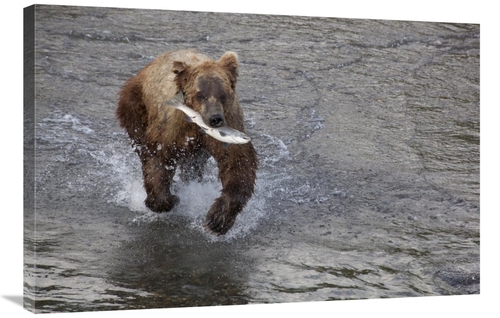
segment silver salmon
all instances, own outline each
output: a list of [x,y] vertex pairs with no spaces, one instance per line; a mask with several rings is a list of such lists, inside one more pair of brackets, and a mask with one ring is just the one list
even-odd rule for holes
[[225,126],[217,128],[212,128],[205,124],[200,114],[191,108],[185,105],[183,95],[180,91],[174,98],[166,102],[165,104],[170,107],[180,110],[186,114],[186,121],[191,122],[196,124],[200,127],[203,132],[224,143],[231,144],[242,144],[247,143],[252,140],[244,133],[229,127]]

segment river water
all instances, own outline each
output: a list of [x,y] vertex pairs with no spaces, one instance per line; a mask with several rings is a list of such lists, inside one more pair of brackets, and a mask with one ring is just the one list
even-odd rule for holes
[[[480,248],[479,165],[480,25],[418,22],[209,13],[56,6],[36,6],[36,34],[34,58],[35,113],[25,109],[25,307],[34,312],[64,312],[262,303],[475,294],[480,292],[479,252]],[[168,50],[193,47],[217,59],[228,49],[237,52],[240,58],[238,89],[248,132],[259,155],[260,166],[255,194],[226,237],[214,237],[203,230],[204,215],[220,191],[215,162],[210,160],[204,182],[185,185],[176,177],[175,191],[182,201],[171,213],[157,215],[144,207],[140,162],[114,115],[120,86],[156,56]]]

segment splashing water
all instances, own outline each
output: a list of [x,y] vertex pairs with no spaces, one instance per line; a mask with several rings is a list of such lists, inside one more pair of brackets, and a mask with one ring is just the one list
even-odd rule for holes
[[[230,241],[234,239],[243,237],[259,226],[259,222],[267,215],[266,201],[275,198],[275,192],[283,192],[283,187],[278,185],[290,179],[284,171],[278,172],[281,162],[290,160],[288,148],[280,138],[264,134],[259,137],[259,151],[261,155],[262,169],[257,171],[257,177],[254,195],[249,201],[233,227],[225,236],[216,237],[208,233],[204,227],[205,216],[214,200],[219,196],[222,189],[218,176],[217,164],[213,158],[209,158],[203,181],[193,181],[187,184],[181,181],[178,172],[174,177],[172,192],[180,198],[180,203],[171,212],[158,214],[149,210],[145,205],[146,193],[144,189],[139,160],[133,151],[125,152],[121,149],[114,149],[114,144],[108,145],[109,150],[88,151],[89,155],[108,169],[112,180],[120,185],[109,202],[136,212],[135,216],[130,222],[137,225],[160,221],[165,222],[178,222],[181,216],[191,229],[203,233],[209,241]],[[267,171],[273,167],[273,172]]]

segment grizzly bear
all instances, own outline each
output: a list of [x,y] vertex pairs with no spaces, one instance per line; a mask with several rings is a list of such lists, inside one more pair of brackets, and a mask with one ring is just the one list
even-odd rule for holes
[[208,159],[211,155],[217,163],[222,188],[220,196],[213,203],[206,216],[205,227],[215,235],[224,235],[233,225],[236,218],[253,194],[258,162],[257,155],[252,143],[227,145],[202,132],[196,124],[187,122],[182,111],[166,106],[165,102],[171,100],[181,91],[184,96],[184,103],[199,113],[207,125],[214,128],[227,126],[245,133],[243,114],[236,91],[238,72],[238,58],[234,52],[225,52],[217,62],[195,50],[185,50],[171,51],[159,56],[145,67],[135,76],[128,79],[120,91],[116,114],[120,124],[127,132],[142,164],[144,187],[147,194],[145,205],[151,210],[158,213],[170,211],[179,201],[178,196],[172,194],[170,190],[177,167],[182,181],[201,180]]

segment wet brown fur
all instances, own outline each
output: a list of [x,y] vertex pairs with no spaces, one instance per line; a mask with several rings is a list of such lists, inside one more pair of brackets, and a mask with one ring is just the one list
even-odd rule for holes
[[186,105],[199,112],[207,123],[212,114],[221,112],[227,126],[245,132],[242,112],[235,89],[238,75],[238,61],[235,53],[227,52],[217,61],[213,61],[209,57],[194,50],[181,50],[166,53],[158,57],[138,73],[127,81],[120,92],[116,114],[121,126],[127,131],[141,160],[143,172],[144,184],[147,195],[145,203],[148,208],[158,213],[169,211],[178,203],[179,199],[169,191],[177,165],[181,170],[181,178],[186,181],[201,179],[207,158],[212,155],[217,162],[223,188],[220,197],[215,200],[206,216],[206,228],[217,235],[224,234],[233,226],[236,218],[253,194],[258,160],[252,144],[232,145],[225,148],[220,141],[201,133],[197,125],[185,121],[185,116],[181,111],[165,106],[164,102],[170,100],[181,90],[184,94]]

